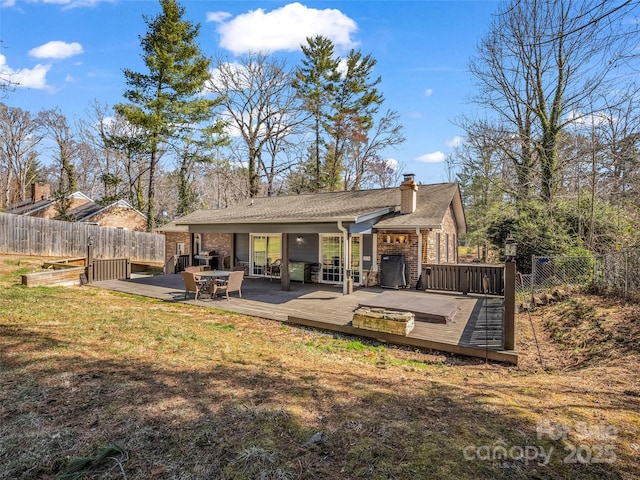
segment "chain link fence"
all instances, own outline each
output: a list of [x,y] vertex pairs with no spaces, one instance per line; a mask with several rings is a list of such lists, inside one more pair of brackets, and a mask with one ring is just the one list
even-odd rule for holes
[[533,256],[531,274],[518,274],[517,290],[517,301],[523,304],[535,303],[535,299],[550,295],[557,291],[569,292],[575,290],[591,289],[602,294],[621,296],[626,299],[635,298],[640,299],[640,249],[615,252],[594,256]]
[[596,257],[596,261],[594,275],[594,286],[599,293],[621,296],[626,299],[640,299],[640,249],[631,249],[617,252],[612,252]]

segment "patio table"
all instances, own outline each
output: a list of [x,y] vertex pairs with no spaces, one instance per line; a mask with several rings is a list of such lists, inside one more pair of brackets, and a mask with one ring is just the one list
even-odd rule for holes
[[207,271],[202,271],[197,273],[201,277],[206,277],[214,279],[217,278],[228,278],[229,274],[233,272],[225,270],[224,270],[211,270]]
[[228,279],[229,275],[232,271],[220,270],[210,270],[208,271],[202,271],[197,274],[199,277],[207,282],[207,290],[212,293],[213,289],[213,286],[216,280],[220,279],[224,279],[224,280]]

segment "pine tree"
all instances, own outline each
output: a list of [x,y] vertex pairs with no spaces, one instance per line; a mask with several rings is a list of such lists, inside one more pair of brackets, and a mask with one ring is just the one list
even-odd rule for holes
[[145,146],[149,159],[149,175],[147,209],[147,230],[152,231],[155,227],[155,177],[164,144],[170,140],[183,137],[188,130],[210,118],[216,102],[200,96],[210,76],[209,70],[211,61],[203,55],[196,41],[201,27],[183,19],[185,9],[174,0],[159,0],[163,11],[155,17],[143,16],[148,28],[145,36],[141,38],[144,62],[148,69],[148,73],[140,73],[125,68],[124,73],[128,87],[123,96],[129,103],[115,105],[116,111],[125,117],[129,123],[141,127],[145,134]]
[[326,165],[329,190],[333,191],[337,189],[341,174],[345,169],[345,163],[350,161],[347,157],[347,152],[350,144],[356,144],[365,143],[369,132],[374,124],[373,116],[378,110],[383,101],[383,97],[376,87],[381,81],[381,77],[370,80],[376,61],[369,55],[363,56],[360,51],[351,50],[345,59],[346,69],[341,77],[336,89],[328,129],[331,136],[331,147],[332,155],[327,158]]
[[315,162],[314,185],[316,192],[322,188],[321,175],[321,157],[320,153],[322,142],[322,136],[329,106],[332,102],[335,91],[336,85],[340,78],[338,70],[339,60],[334,58],[334,46],[331,40],[324,36],[307,37],[307,45],[300,46],[305,56],[302,62],[303,66],[297,69],[295,80],[293,84],[299,95],[304,101],[306,109],[312,118],[315,137],[313,152]]

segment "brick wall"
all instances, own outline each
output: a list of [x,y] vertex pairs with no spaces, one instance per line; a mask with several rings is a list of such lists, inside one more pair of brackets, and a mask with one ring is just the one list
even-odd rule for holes
[[[231,255],[233,236],[232,234],[201,234],[202,243],[201,250],[202,254],[207,254],[214,249],[219,256],[219,262],[222,262],[224,258]],[[191,234],[187,232],[165,232],[165,265],[169,264],[173,260],[173,256],[177,254],[177,243],[184,243],[183,255],[191,255],[191,249],[192,245]],[[220,268],[222,268],[222,263],[219,263]]]
[[[418,247],[418,237],[415,231],[403,231],[405,232],[379,230],[377,237],[378,241],[377,246],[377,251],[378,255],[377,262],[379,266],[382,255],[396,255],[400,254],[404,255],[409,267],[410,286],[414,287],[417,281],[419,275],[418,268],[418,260],[419,256]],[[405,236],[405,243],[401,243],[394,241],[401,236]],[[387,243],[387,237],[391,237],[391,243]]]
[[[415,287],[420,274],[418,270],[418,261],[421,253],[423,264],[430,263],[457,263],[457,230],[452,210],[450,208],[443,219],[443,228],[436,230],[422,230],[422,252],[418,252],[418,236],[415,231],[392,231],[378,230],[377,239],[378,266],[382,255],[394,255],[401,254],[405,256],[409,266],[410,287]],[[440,258],[436,259],[436,238],[440,238]],[[394,241],[401,235],[405,237],[405,243],[398,243]],[[387,237],[391,237],[391,243],[387,243]],[[449,247],[447,260],[447,237]]]
[[88,222],[96,222],[101,226],[124,228],[135,231],[146,231],[146,226],[147,222],[146,218],[134,210],[129,208],[119,207],[113,207],[102,211],[95,215],[85,220]]
[[[427,237],[425,244],[425,263],[457,263],[458,259],[457,250],[457,230],[453,213],[450,207],[443,220],[443,228],[429,231]],[[439,242],[439,248],[435,247]]]
[[183,254],[187,255],[191,254],[191,245],[190,234],[187,232],[165,232],[165,267],[166,273],[173,273],[173,266],[174,268],[173,259],[176,254],[177,256],[177,244],[183,242],[184,246]]
[[[202,251],[208,253],[214,249],[219,256],[218,260],[220,269],[224,267],[222,263],[225,257],[230,257],[232,253],[233,234],[216,234],[210,233],[208,234],[202,234]],[[231,263],[230,265],[233,265],[233,259],[230,259]]]

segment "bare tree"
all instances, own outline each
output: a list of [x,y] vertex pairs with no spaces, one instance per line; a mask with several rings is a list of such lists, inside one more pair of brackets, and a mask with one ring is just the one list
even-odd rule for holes
[[626,16],[636,7],[636,2],[626,0],[622,3],[532,0],[511,0],[503,4],[492,23],[489,33],[480,44],[476,58],[472,60],[470,67],[479,87],[474,101],[489,110],[495,130],[507,132],[520,144],[519,153],[512,158],[518,177],[520,197],[528,197],[536,173],[540,179],[538,187],[543,200],[551,203],[557,190],[559,179],[558,152],[561,132],[571,123],[583,116],[592,114],[591,105],[596,93],[606,91],[616,80],[613,74],[632,46],[637,23],[624,21]]
[[397,112],[389,110],[376,122],[366,137],[351,137],[346,144],[345,155],[344,190],[356,190],[368,186],[387,186],[388,181],[399,170],[388,164],[387,159],[381,157],[387,149],[395,147],[404,142],[405,138],[402,132],[403,128],[399,121]]
[[92,168],[92,176],[88,173],[82,174],[85,177],[83,191],[92,197],[108,203],[123,197],[124,172],[122,155],[114,146],[112,140],[120,126],[124,125],[123,120],[113,114],[108,106],[96,100],[91,104],[87,113],[87,119],[83,119],[78,122],[78,133],[81,144],[80,157],[83,171],[88,167]]
[[76,163],[78,151],[78,145],[72,128],[67,119],[61,112],[59,108],[56,108],[40,112],[39,119],[40,123],[47,133],[54,144],[53,158],[60,171],[58,193],[62,195],[76,191],[78,188],[78,184],[76,174]]
[[237,63],[231,63],[221,58],[209,88],[221,98],[224,110],[221,114],[222,118],[229,126],[231,137],[238,139],[236,153],[247,160],[246,169],[249,187],[248,195],[252,197],[260,192],[260,179],[263,175],[267,184],[267,193],[273,193],[274,182],[277,175],[285,170],[285,165],[288,160],[282,152],[287,148],[287,140],[295,134],[302,120],[301,111],[292,86],[292,74],[288,71],[284,60],[274,58],[262,53],[250,53]]
[[37,179],[39,167],[37,159],[37,148],[42,138],[40,127],[36,118],[32,117],[30,113],[19,108],[15,108],[0,104],[0,161],[0,187],[1,191],[0,206],[6,206],[25,199],[27,195],[27,187]]
[[[10,91],[14,88],[20,84],[15,78],[16,74],[10,70],[6,70],[4,71],[0,71],[0,97],[5,98]],[[3,40],[0,39],[0,49],[4,48],[3,45]],[[0,52],[0,56],[2,55]]]

